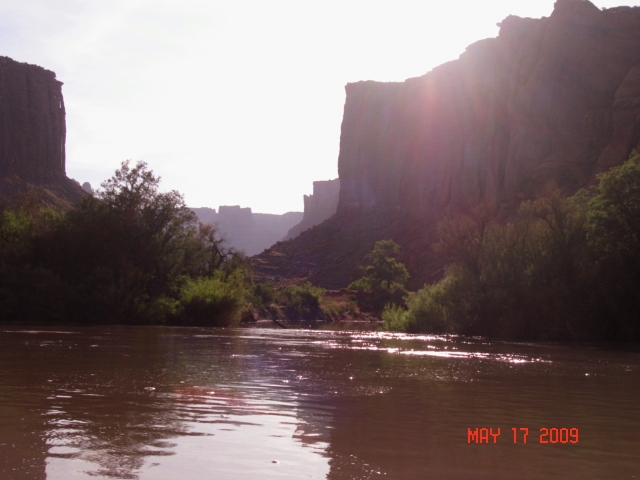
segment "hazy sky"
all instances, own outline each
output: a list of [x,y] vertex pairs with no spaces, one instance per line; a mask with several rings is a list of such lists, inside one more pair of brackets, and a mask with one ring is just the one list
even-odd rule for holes
[[[67,117],[67,175],[96,188],[126,159],[145,160],[162,179],[163,190],[176,189],[183,193],[189,207],[239,205],[252,208],[254,212],[277,213],[303,209],[302,195],[312,193],[312,181],[336,178],[345,83],[362,80],[399,81],[424,74],[435,66],[458,57],[471,42],[498,35],[497,23],[510,14],[537,18],[550,15],[555,0],[362,1],[198,0],[0,0],[0,54],[55,71],[63,86]],[[595,0],[597,7],[639,4],[614,0]]]

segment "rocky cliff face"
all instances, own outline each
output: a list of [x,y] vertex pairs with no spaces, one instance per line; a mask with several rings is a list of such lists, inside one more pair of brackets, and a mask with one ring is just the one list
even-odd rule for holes
[[200,221],[206,224],[212,224],[217,226],[220,232],[230,246],[238,250],[243,250],[247,256],[258,254],[283,238],[286,233],[290,228],[301,220],[302,212],[289,212],[282,215],[253,213],[251,208],[243,208],[239,206],[220,206],[217,213],[215,209],[207,208],[193,208]]
[[77,200],[83,195],[81,187],[67,178],[65,172],[65,149],[66,131],[64,102],[61,89],[62,83],[56,79],[56,74],[38,66],[17,62],[7,57],[0,57],[0,200],[9,200],[15,193],[26,190],[27,185],[49,186],[47,190],[40,189],[44,199],[50,203],[64,203]]
[[258,262],[267,268],[277,256],[283,275],[307,277],[327,286],[342,286],[358,274],[344,267],[357,264],[360,244],[372,244],[374,237],[395,239],[401,246],[415,285],[432,278],[438,267],[429,252],[435,224],[447,208],[456,212],[484,202],[509,211],[521,201],[550,193],[557,188],[569,194],[594,181],[596,174],[625,160],[632,149],[640,147],[640,7],[620,7],[601,11],[587,0],[557,0],[552,15],[541,19],[526,19],[510,16],[500,23],[500,36],[471,44],[459,59],[440,66],[424,76],[399,83],[360,82],[347,85],[338,163],[341,186],[337,216],[332,221],[334,236],[360,227],[341,239],[354,248],[344,248],[343,258],[324,247],[328,232],[316,232],[315,237],[303,236],[261,257]]
[[362,82],[348,85],[340,145],[339,173],[342,184],[339,212],[378,208],[416,213],[485,202],[508,204],[546,194],[556,188],[571,193],[593,180],[596,173],[623,160],[640,141],[640,8],[622,8],[602,11],[586,0],[558,0],[551,17],[535,20],[510,16],[502,22],[499,37],[474,43],[458,60],[441,66],[424,76],[399,83]]
[[340,189],[340,182],[338,178],[333,180],[313,182],[313,191],[312,195],[304,195],[304,215],[302,221],[289,230],[284,239],[287,240],[297,237],[300,233],[310,228],[323,222],[335,214],[337,209]]
[[0,175],[16,175],[22,178],[43,181],[57,180],[65,176],[65,109],[61,89],[62,83],[57,80],[54,73],[37,66],[18,62],[6,57],[0,57]]

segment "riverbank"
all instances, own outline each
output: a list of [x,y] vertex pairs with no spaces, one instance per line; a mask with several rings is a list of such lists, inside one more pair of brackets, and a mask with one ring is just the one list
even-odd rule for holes
[[[321,289],[320,293],[314,294],[315,298],[305,298],[306,305],[300,300],[291,298],[291,295],[280,295],[274,294],[271,302],[266,302],[260,307],[252,305],[243,316],[241,324],[254,324],[260,321],[270,321],[275,324],[279,322],[286,324],[296,324],[302,322],[313,322],[336,323],[346,322],[381,323],[380,317],[376,314],[375,310],[370,309],[358,301],[357,292],[348,289],[332,290]],[[299,288],[305,289],[304,285]]]
[[341,320],[337,321],[315,320],[304,320],[298,321],[265,319],[261,319],[253,323],[246,323],[241,325],[242,328],[291,329],[329,330],[334,331],[376,331],[382,327],[382,321],[378,320]]

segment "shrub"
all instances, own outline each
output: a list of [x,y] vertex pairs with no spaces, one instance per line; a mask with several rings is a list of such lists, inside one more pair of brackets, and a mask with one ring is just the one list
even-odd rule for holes
[[640,154],[634,150],[627,162],[599,176],[599,183],[593,190],[588,203],[587,223],[586,227],[588,243],[596,261],[595,290],[592,295],[598,299],[596,306],[598,312],[597,327],[599,334],[615,340],[628,340],[640,338],[640,248]]
[[372,251],[369,255],[369,264],[365,269],[363,277],[351,283],[348,288],[353,290],[368,291],[378,288],[389,290],[395,290],[399,288],[403,288],[405,283],[409,277],[409,273],[404,265],[395,259],[399,253],[399,245],[392,240],[383,240],[375,243]]
[[187,279],[180,292],[180,311],[177,323],[184,325],[213,326],[229,326],[238,324],[245,304],[244,291],[235,281],[224,278],[224,273],[219,271],[210,277],[203,277],[192,279]]
[[253,288],[253,297],[252,302],[255,306],[260,307],[268,307],[275,301],[276,297],[276,291],[272,283],[256,283]]
[[279,290],[277,297],[278,303],[283,306],[288,317],[291,319],[301,320],[318,318],[320,313],[320,301],[325,292],[322,288],[314,286],[308,281],[300,285],[289,285]]
[[383,329],[391,331],[406,332],[409,330],[408,325],[408,311],[402,307],[392,303],[385,304],[381,317],[383,324]]
[[457,333],[465,331],[473,322],[474,318],[472,305],[468,303],[471,296],[469,291],[464,291],[462,277],[450,274],[441,281],[434,284],[425,286],[417,292],[409,293],[405,300],[407,305],[406,309],[394,304],[386,304],[382,315],[383,327],[388,330],[399,331],[411,333],[427,333],[436,334]]

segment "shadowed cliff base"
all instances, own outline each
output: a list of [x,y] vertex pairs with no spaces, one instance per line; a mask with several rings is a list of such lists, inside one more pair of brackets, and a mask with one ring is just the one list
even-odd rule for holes
[[306,278],[326,287],[341,287],[358,277],[357,267],[376,240],[393,239],[402,247],[399,260],[406,264],[411,275],[410,288],[440,276],[444,265],[432,252],[436,224],[446,211],[467,212],[480,205],[497,205],[501,214],[516,211],[520,202],[546,196],[559,189],[566,196],[596,182],[596,175],[624,162],[632,151],[640,146],[640,7],[622,7],[600,10],[587,0],[557,0],[551,16],[539,19],[508,17],[501,23],[499,36],[474,43],[456,60],[440,66],[423,76],[396,83],[358,82],[347,85],[339,155],[340,198],[336,216],[287,243],[278,244],[253,260],[257,272],[264,277]]
[[417,288],[427,282],[436,280],[442,273],[445,265],[444,261],[423,246],[434,242],[437,237],[436,227],[439,218],[381,215],[369,212],[359,215],[337,215],[321,224],[301,233],[299,237],[289,241],[279,242],[261,254],[250,258],[252,267],[257,281],[285,282],[299,282],[307,280],[324,288],[335,289],[343,288],[362,275],[362,267],[376,240],[391,238],[403,246],[398,258],[401,262],[421,267],[408,281],[408,288]]
[[50,183],[37,183],[27,181],[16,176],[0,178],[0,204],[22,203],[26,198],[36,202],[41,206],[52,207],[58,209],[66,210],[78,202],[87,194],[76,181],[66,178],[62,178]]

